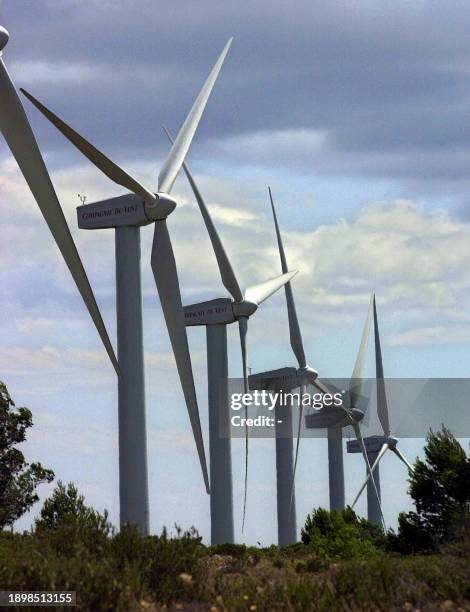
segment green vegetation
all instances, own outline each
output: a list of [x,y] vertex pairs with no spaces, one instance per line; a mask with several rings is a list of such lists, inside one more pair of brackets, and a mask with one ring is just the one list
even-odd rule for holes
[[[30,532],[21,534],[0,530],[0,586],[6,590],[73,590],[77,592],[80,610],[97,612],[102,610],[117,611],[140,610],[260,611],[293,610],[320,611],[371,610],[470,610],[470,573],[469,502],[470,497],[469,458],[449,431],[443,429],[428,436],[424,461],[417,461],[415,473],[410,477],[410,491],[417,510],[400,516],[398,533],[387,533],[356,515],[352,508],[330,512],[320,508],[309,513],[302,531],[301,542],[281,550],[274,546],[262,548],[231,544],[206,547],[194,528],[184,531],[175,526],[175,533],[143,538],[129,525],[118,531],[110,524],[106,511],[102,514],[89,507],[74,485],[60,482],[44,505]],[[19,441],[24,438],[24,428],[31,425],[31,414],[24,408],[16,411],[3,386],[4,423],[12,423],[3,439]],[[9,499],[24,500],[15,487],[9,486]],[[32,471],[26,491],[31,491],[31,483],[37,484]],[[16,471],[9,482],[21,482]],[[22,459],[23,473],[30,470]],[[22,501],[16,511],[27,506]],[[35,494],[30,493],[29,508]]]
[[425,461],[417,459],[414,466],[414,472],[410,478],[409,492],[415,503],[416,511],[400,514],[398,535],[392,545],[396,550],[404,553],[415,552],[436,552],[444,544],[462,539],[465,533],[469,534],[470,516],[470,458],[449,430],[444,427],[438,432],[429,432],[425,447]]
[[302,543],[279,551],[275,546],[265,549],[231,546],[229,554],[221,554],[221,547],[204,547],[194,531],[142,538],[130,527],[110,536],[99,549],[88,538],[72,552],[68,547],[68,533],[57,528],[54,537],[48,538],[43,531],[20,535],[7,532],[0,534],[0,582],[5,589],[44,590],[53,589],[76,590],[79,597],[79,610],[159,610],[175,601],[184,610],[226,610],[230,611],[317,610],[321,611],[348,610],[438,610],[445,601],[448,610],[468,609],[470,600],[470,551],[462,544],[457,548],[434,555],[420,556],[377,553],[353,559],[334,561],[324,559]]
[[301,533],[302,542],[319,556],[326,559],[341,559],[364,558],[378,553],[385,545],[385,537],[381,528],[369,522],[365,519],[359,518],[351,508],[347,507],[343,510],[330,512],[321,508],[314,510],[307,518]]
[[15,446],[26,439],[26,430],[32,426],[32,416],[31,411],[24,407],[16,408],[4,383],[0,381],[0,529],[12,525],[14,521],[21,517],[39,499],[36,492],[37,486],[43,482],[51,482],[55,476],[52,470],[46,469],[39,463],[28,464],[25,460],[23,453]]

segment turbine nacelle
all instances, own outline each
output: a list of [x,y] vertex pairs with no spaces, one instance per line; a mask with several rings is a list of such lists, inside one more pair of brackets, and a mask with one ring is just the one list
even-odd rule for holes
[[[378,436],[370,436],[363,438],[365,448],[368,453],[379,453],[383,445],[386,444],[391,450],[396,448],[398,442],[397,438],[377,435]],[[355,440],[351,440],[347,442],[347,453],[358,453],[362,452],[359,443]]]
[[186,326],[202,326],[226,324],[234,323],[235,319],[233,312],[233,301],[229,298],[219,298],[199,303],[188,305],[183,308]]
[[343,428],[351,425],[351,417],[355,423],[359,423],[364,418],[364,412],[357,409],[347,410],[343,407],[339,406],[330,406],[316,410],[312,413],[305,416],[305,424],[306,428],[320,429],[335,428]]
[[297,369],[293,367],[286,367],[275,370],[254,374],[249,376],[249,386],[250,390],[261,389],[289,392],[297,388],[310,385],[317,378],[318,374],[313,368],[307,367]]
[[96,229],[113,228],[126,226],[137,227],[144,226],[167,217],[176,207],[176,201],[166,194],[156,193],[154,202],[144,201],[139,195],[129,193],[124,195],[84,205],[78,206],[77,211],[78,224],[81,229]]
[[249,384],[249,388],[251,391],[258,390],[265,390],[289,392],[299,386],[297,379],[297,370],[293,367],[286,367],[280,369],[253,374],[248,377]]
[[9,38],[9,34],[7,30],[4,27],[0,26],[0,54],[8,42]]

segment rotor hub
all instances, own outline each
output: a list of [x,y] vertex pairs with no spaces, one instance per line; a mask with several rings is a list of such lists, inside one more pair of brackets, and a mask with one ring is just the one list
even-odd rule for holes
[[6,45],[9,39],[9,34],[7,30],[4,27],[0,26],[0,53]]
[[239,302],[233,302],[233,313],[236,318],[241,317],[250,317],[258,309],[258,305],[256,303],[245,300]]
[[300,385],[305,385],[313,384],[315,380],[316,380],[318,376],[318,372],[309,366],[302,367],[297,370],[297,378]]
[[355,422],[359,422],[364,418],[365,414],[362,410],[360,410],[357,408],[353,408],[350,412],[351,417],[353,418]]
[[149,220],[153,221],[166,219],[173,211],[177,205],[176,201],[167,194],[161,193],[155,193],[155,201],[151,204],[145,201],[145,212]]

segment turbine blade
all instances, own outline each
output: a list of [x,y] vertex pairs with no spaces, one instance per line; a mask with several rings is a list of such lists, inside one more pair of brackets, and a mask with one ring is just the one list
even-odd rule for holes
[[388,409],[383,368],[382,356],[379,331],[375,294],[373,300],[374,330],[375,348],[376,370],[377,398],[377,409],[378,417],[382,427],[385,436],[390,437],[390,430]]
[[381,504],[381,500],[371,468],[369,460],[362,436],[359,425],[350,415],[350,420],[355,433],[357,439],[360,445],[363,456],[366,464],[368,475],[370,475],[373,485],[375,493],[379,505],[383,526],[385,532],[386,530],[386,526]]
[[[186,163],[183,161],[183,168],[198,204],[208,232],[217,261],[223,285],[224,285],[236,302],[242,301],[243,295],[230,262],[224,248],[214,224],[206,205],[192,176]],[[174,142],[170,132],[164,126],[164,129],[171,143]]]
[[291,486],[290,498],[289,509],[289,515],[290,515],[292,508],[295,490],[295,479],[298,459],[299,451],[300,437],[302,422],[303,412],[303,408],[302,399],[305,392],[306,387],[302,385],[300,388],[299,420],[298,421],[296,448],[294,461],[293,476]]
[[[247,365],[246,344],[246,340],[248,324],[248,317],[243,316],[238,319],[241,348],[243,372],[244,388],[244,393],[248,393]],[[243,519],[242,517],[242,531],[243,533],[245,522],[246,514],[247,494],[248,472],[248,427],[245,423],[245,465],[244,488]],[[245,404],[245,418],[248,418],[248,409]]]
[[167,227],[166,220],[157,220],[155,226],[151,258],[151,265],[160,299],[162,308],[174,354],[182,388],[197,449],[207,492],[210,493],[209,481],[204,446],[190,356],[175,259],[171,242]]
[[325,383],[321,381],[317,378],[312,383],[313,387],[314,386],[320,391],[324,394],[330,394],[338,392],[340,392],[340,389],[335,386],[330,382],[332,381],[328,381],[329,388]]
[[358,352],[349,388],[351,400],[351,408],[356,407],[360,396],[362,385],[363,374],[367,351],[371,324],[372,316],[373,299],[371,297],[367,316],[364,327]]
[[[294,301],[292,288],[290,282],[285,284],[285,291],[287,306],[291,347],[297,359],[300,368],[306,367],[307,363],[303,346],[302,338]],[[288,272],[288,268],[276,214],[270,187],[268,187],[269,194],[276,232],[282,270],[283,274]]]
[[371,472],[367,476],[354,501],[351,506],[353,509],[355,505],[360,497],[370,478],[371,473],[373,473],[374,473],[376,467],[388,448],[388,444],[383,444],[381,449],[374,463],[371,467]]
[[247,288],[244,295],[244,299],[248,301],[259,305],[260,304],[277,291],[297,274],[297,270],[294,270],[263,282],[256,285],[251,286]]
[[132,192],[141,197],[149,204],[154,205],[156,200],[155,195],[148,190],[101,152],[51,111],[24,89],[20,89],[22,92],[43,115],[87,158],[114,182],[128,189]]
[[408,468],[412,473],[414,472],[414,468],[412,465],[404,456],[399,450],[399,449],[395,447],[391,449]]
[[185,158],[188,151],[211,92],[214,86],[224,61],[232,42],[233,38],[230,38],[203,86],[179,132],[159,174],[158,181],[159,191],[166,193],[170,193],[178,173]]
[[119,365],[88,279],[65,218],[38,146],[19,97],[3,62],[0,57],[0,129],[35,199],[61,253],[99,334],[103,344],[116,371],[119,376]]

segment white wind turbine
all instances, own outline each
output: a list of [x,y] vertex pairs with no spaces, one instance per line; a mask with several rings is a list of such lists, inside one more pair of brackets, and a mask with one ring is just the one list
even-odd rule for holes
[[[275,406],[276,452],[277,512],[278,522],[278,545],[282,547],[297,542],[297,536],[294,481],[297,462],[303,411],[302,401],[300,403],[295,460],[293,460],[293,436],[292,413],[289,408],[281,408],[278,404]],[[299,368],[287,367],[276,370],[259,373],[249,376],[250,389],[262,389],[287,392],[299,387],[302,395],[306,386],[314,383],[319,373],[307,364],[291,283],[287,282],[285,286],[285,290],[291,346],[298,363]],[[276,232],[282,272],[286,273],[288,269],[287,263],[270,187],[268,189]]]
[[[360,428],[360,422],[364,416],[364,412],[359,408],[365,363],[372,319],[374,297],[372,295],[354,368],[349,384],[348,392],[343,395],[343,401],[341,406],[325,406],[311,414],[306,415],[305,422],[307,428],[325,428],[341,432],[339,450],[341,454],[341,464],[329,461],[329,473],[330,485],[337,475],[342,476],[342,474],[338,474],[338,468],[342,469],[342,428],[352,426],[356,437],[358,452],[362,453],[366,466],[367,472],[371,477],[372,487],[378,503],[380,520],[385,530],[385,523],[380,502],[380,497],[371,468],[369,459]],[[313,383],[324,395],[339,392],[329,381],[323,382],[317,379]]]
[[68,268],[93,321],[116,372],[119,374],[119,365],[82,263],[36,141],[23,107],[2,59],[2,52],[8,41],[10,34],[0,25],[0,129],[35,199]]
[[136,523],[142,533],[148,533],[149,525],[145,416],[142,326],[142,301],[140,277],[140,227],[154,222],[154,231],[151,264],[164,315],[195,440],[207,492],[210,492],[204,447],[176,265],[166,220],[178,204],[169,194],[186,155],[211,92],[231,44],[230,38],[202,88],[182,126],[158,176],[158,191],[154,193],[145,187],[107,157],[27,92],[21,90],[36,107],[96,166],[114,182],[127,188],[131,193],[116,198],[78,207],[79,226],[86,229],[115,228],[116,248],[116,277],[118,344],[118,354],[122,375],[119,382],[119,418],[120,502],[121,523]]
[[[377,413],[383,432],[383,436],[369,436],[363,439],[371,467],[371,471],[367,473],[367,477],[360,489],[352,505],[353,509],[367,484],[367,497],[368,519],[379,525],[381,521],[381,512],[380,505],[381,497],[379,463],[388,450],[392,451],[407,467],[409,471],[413,472],[413,467],[397,447],[398,439],[391,436],[383,367],[375,294],[373,300],[374,330],[376,371],[377,399]],[[349,441],[346,447],[349,453],[362,452],[355,441]],[[377,496],[370,480],[371,473],[373,474],[378,494]]]
[[[226,324],[238,322],[242,356],[244,391],[248,393],[246,341],[249,317],[253,315],[261,304],[294,277],[297,271],[283,270],[284,274],[247,288],[243,293],[232,266],[204,201],[186,163],[182,164],[200,209],[213,247],[223,284],[232,297],[224,297],[184,307],[187,326],[205,326],[207,338],[208,380],[208,398],[210,446],[211,498],[211,540],[213,544],[233,541],[233,503],[230,440],[229,408],[226,403],[227,395],[221,393],[221,387],[227,379],[228,373],[227,340]],[[248,428],[245,426],[245,473],[242,530],[245,522],[247,494],[248,462]],[[171,142],[171,135],[165,130]],[[221,405],[221,397],[226,400]]]

